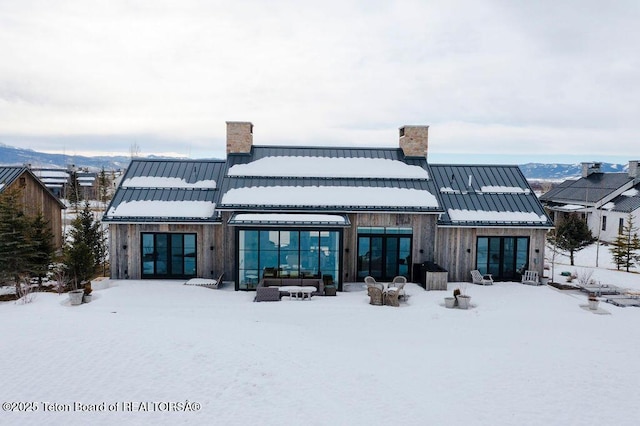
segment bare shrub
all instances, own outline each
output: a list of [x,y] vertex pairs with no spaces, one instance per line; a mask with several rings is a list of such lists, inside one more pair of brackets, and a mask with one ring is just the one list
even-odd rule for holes
[[579,271],[574,271],[573,275],[577,281],[581,286],[586,286],[594,283],[594,282],[593,278],[592,280],[593,270],[587,269],[583,269],[578,272]]

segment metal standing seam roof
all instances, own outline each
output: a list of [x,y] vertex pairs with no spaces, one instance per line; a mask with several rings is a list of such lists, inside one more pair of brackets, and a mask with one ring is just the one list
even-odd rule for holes
[[[486,226],[514,226],[553,227],[552,223],[534,192],[518,166],[502,165],[455,165],[429,164],[431,172],[439,191],[443,189],[440,195],[445,213],[441,215],[438,224],[443,225]],[[547,218],[544,222],[525,222],[476,220],[472,221],[453,221],[448,214],[449,209],[488,212],[502,212],[531,213]],[[500,188],[505,188],[502,193]]]
[[593,173],[587,177],[583,177],[575,180],[566,180],[540,197],[540,200],[544,202],[553,202],[563,204],[573,204],[592,205],[600,202],[617,190],[628,183],[632,180],[627,173]]
[[35,181],[39,183],[45,192],[49,194],[57,203],[62,209],[66,209],[66,206],[51,192],[50,188],[45,185],[29,168],[22,166],[0,166],[0,193],[20,176],[25,173],[27,173],[31,175]]
[[[376,187],[414,189],[428,191],[438,199],[437,191],[433,179],[391,178],[359,178],[327,177],[231,176],[226,174],[221,191],[222,195],[232,189],[255,187],[296,186],[301,187],[333,186],[338,187]],[[281,157],[285,156],[298,157],[359,158],[370,158],[400,161],[408,165],[421,167],[428,173],[426,158],[409,157],[405,158],[400,148],[349,148],[315,147],[261,146],[253,146],[251,154],[228,154],[226,172],[235,165],[248,163],[267,157]],[[326,206],[326,210],[337,211],[387,211],[392,210],[416,212],[441,212],[440,208],[427,208],[399,206],[395,208],[372,206]],[[317,211],[323,209],[318,206],[246,205],[220,205],[219,208],[233,210],[239,209],[246,210],[255,210],[284,209],[295,211]]]
[[4,188],[8,187],[12,183],[23,173],[27,170],[26,167],[10,166],[0,166],[0,192],[2,192]]
[[[219,222],[220,218],[215,215],[207,219],[185,216],[163,216],[161,211],[156,217],[142,217],[134,216],[126,217],[109,215],[112,211],[122,204],[135,201],[163,201],[170,202],[193,201],[203,201],[217,205],[220,194],[219,185],[224,175],[224,168],[225,162],[221,160],[154,160],[136,159],[131,162],[103,218],[103,222],[128,222],[132,221],[141,222],[159,221],[170,222]],[[216,182],[216,188],[167,188],[145,187],[123,187],[127,180],[134,177],[179,178],[190,184],[206,180],[212,180]]]
[[632,188],[639,192],[637,195],[630,196],[620,195],[615,198],[611,201],[615,206],[609,210],[611,211],[627,213],[630,213],[640,208],[640,184],[638,184]]

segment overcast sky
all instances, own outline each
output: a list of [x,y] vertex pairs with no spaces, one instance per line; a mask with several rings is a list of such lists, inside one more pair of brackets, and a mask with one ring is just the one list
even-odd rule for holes
[[0,143],[41,151],[74,154],[126,154],[136,145],[142,155],[171,153],[194,158],[225,157],[225,120],[250,121],[254,124],[254,144],[373,146],[398,146],[398,128],[405,124],[429,124],[429,159],[433,162],[525,163],[531,161],[626,161],[640,159],[640,1],[563,0],[387,1],[377,0],[261,1],[0,0]]

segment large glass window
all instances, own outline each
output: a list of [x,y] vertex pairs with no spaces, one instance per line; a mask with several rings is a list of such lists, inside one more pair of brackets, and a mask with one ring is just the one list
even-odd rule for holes
[[476,268],[483,274],[489,273],[493,275],[494,279],[505,280],[520,280],[522,274],[528,267],[529,237],[478,237],[477,241],[476,258]]
[[358,278],[363,278],[369,275],[379,280],[389,280],[399,275],[409,278],[411,261],[412,243],[412,228],[392,227],[358,227],[358,257],[357,272]]
[[141,235],[142,269],[142,278],[174,278],[192,277],[196,276],[197,271],[196,264],[197,253],[196,242],[196,234],[160,233],[144,233]]
[[336,283],[339,276],[341,231],[318,230],[274,229],[265,230],[251,229],[240,229],[238,233],[238,275],[239,289],[254,289],[262,277],[320,278],[324,275],[332,275]]

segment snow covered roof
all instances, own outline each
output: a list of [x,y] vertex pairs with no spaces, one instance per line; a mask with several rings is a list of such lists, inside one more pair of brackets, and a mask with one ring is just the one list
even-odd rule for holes
[[431,174],[440,190],[440,196],[445,213],[440,216],[438,223],[443,226],[512,226],[553,227],[552,223],[518,166],[500,165],[430,165]]
[[165,188],[216,188],[216,181],[214,180],[207,179],[191,182],[187,182],[184,178],[174,177],[134,176],[123,181],[121,185],[123,187],[142,187]]
[[207,201],[197,201],[179,200],[175,201],[169,200],[137,200],[132,201],[123,202],[115,206],[110,207],[106,215],[113,219],[124,218],[158,218],[183,219],[187,218],[196,219],[209,219],[214,215],[215,203]]
[[410,165],[398,160],[383,158],[331,157],[309,156],[267,156],[245,164],[236,164],[230,167],[228,172],[229,176],[293,177],[349,178],[374,178],[387,179],[391,178],[404,179],[428,179],[429,175],[425,169],[415,165]]
[[224,194],[220,203],[220,208],[239,206],[260,206],[333,208],[350,209],[348,208],[393,209],[416,208],[435,209],[439,207],[436,197],[428,191],[412,189],[379,187],[323,186],[272,186],[268,187],[248,187],[231,189]]
[[173,222],[220,222],[215,210],[219,196],[216,182],[222,179],[225,163],[219,160],[157,160],[137,159],[132,161],[103,218],[103,222],[143,222],[150,221]]
[[442,212],[436,194],[437,190],[429,174],[426,159],[422,157],[406,158],[400,148],[340,148],[261,146],[253,146],[250,154],[232,154],[228,156],[228,171],[221,189],[223,195],[217,208],[231,210],[241,208],[247,208],[256,211],[278,209],[313,211],[323,210],[352,211],[377,211]]
[[280,225],[284,224],[288,225],[341,226],[349,226],[350,222],[346,216],[342,215],[318,214],[297,214],[275,213],[240,213],[232,216],[228,223],[231,225],[258,225],[262,226],[269,225]]
[[626,213],[630,213],[640,209],[640,184],[638,184],[630,189],[624,192],[619,196],[615,198],[604,206],[601,208],[611,211]]
[[545,224],[548,220],[546,215],[539,215],[533,212],[492,211],[472,210],[465,210],[450,209],[447,211],[452,222],[482,222],[515,223],[519,224],[524,223],[528,223]]

